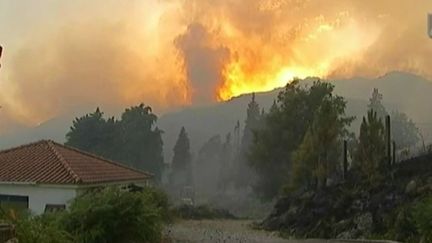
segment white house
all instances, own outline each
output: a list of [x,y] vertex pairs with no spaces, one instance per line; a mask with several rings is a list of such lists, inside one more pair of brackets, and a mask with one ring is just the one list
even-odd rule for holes
[[69,147],[50,141],[44,140],[38,142],[29,144],[6,150],[0,152],[0,205],[6,206],[23,207],[30,209],[34,213],[39,214],[49,210],[67,207],[71,200],[81,193],[90,188],[112,185],[147,184],[152,177],[150,173],[130,168],[124,165]]

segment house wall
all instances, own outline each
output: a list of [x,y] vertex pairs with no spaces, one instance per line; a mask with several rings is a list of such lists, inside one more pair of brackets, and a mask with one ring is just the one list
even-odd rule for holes
[[0,194],[12,195],[23,196],[28,196],[29,200],[29,208],[32,212],[36,214],[40,214],[44,212],[46,204],[62,204],[67,205],[76,195],[76,188],[71,187],[67,187],[45,185],[41,185],[7,184],[0,184]]

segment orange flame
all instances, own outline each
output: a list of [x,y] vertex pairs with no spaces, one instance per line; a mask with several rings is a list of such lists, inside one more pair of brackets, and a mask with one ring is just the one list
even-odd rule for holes
[[[232,38],[229,42],[231,52],[236,54],[226,64],[222,72],[223,80],[217,91],[217,98],[221,101],[246,93],[267,91],[284,86],[295,78],[318,77],[325,78],[343,62],[353,60],[373,42],[377,35],[372,27],[362,28],[345,13],[341,13],[335,20],[326,22],[322,19],[315,20],[306,27],[302,28],[295,38],[286,40],[276,39],[270,39],[268,43],[243,36],[239,36],[237,32],[228,27]],[[342,23],[341,18],[345,18]]]

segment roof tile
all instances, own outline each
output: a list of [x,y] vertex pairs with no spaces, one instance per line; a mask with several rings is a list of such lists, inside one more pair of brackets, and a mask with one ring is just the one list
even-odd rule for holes
[[37,142],[2,151],[0,151],[0,181],[5,182],[26,182],[46,184],[91,184],[126,181],[145,180],[153,177],[150,173],[130,168],[124,165],[69,147],[47,140]]

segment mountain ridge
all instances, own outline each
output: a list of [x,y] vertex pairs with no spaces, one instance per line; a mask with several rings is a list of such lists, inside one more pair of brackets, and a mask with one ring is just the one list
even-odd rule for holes
[[[347,115],[357,116],[357,120],[353,125],[353,131],[359,126],[359,120],[366,112],[368,100],[374,88],[378,88],[384,97],[384,104],[389,111],[398,110],[405,112],[417,123],[422,124],[421,129],[426,133],[425,137],[432,137],[432,116],[429,111],[429,104],[432,104],[432,81],[417,75],[401,72],[391,72],[378,78],[364,78],[364,77],[345,79],[329,80],[335,87],[335,93],[346,98],[348,102],[347,107]],[[205,105],[188,107],[161,115],[158,120],[157,126],[164,131],[163,137],[164,141],[164,154],[166,162],[170,162],[174,144],[181,127],[184,126],[188,132],[191,142],[192,151],[198,151],[202,144],[211,137],[218,134],[223,136],[234,129],[235,124],[239,121],[242,127],[246,116],[246,109],[252,94],[243,94],[227,101]],[[24,129],[0,136],[0,148],[5,148],[42,139],[51,139],[61,143],[65,141],[65,135],[72,124],[74,116],[70,114],[57,117],[32,128]],[[267,92],[255,92],[257,102],[266,110],[270,107],[277,95],[284,87],[280,87]],[[308,78],[302,81],[305,84],[309,84],[317,78]]]

